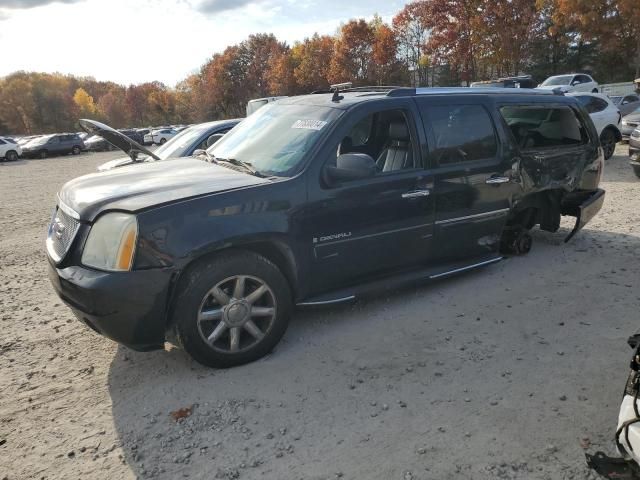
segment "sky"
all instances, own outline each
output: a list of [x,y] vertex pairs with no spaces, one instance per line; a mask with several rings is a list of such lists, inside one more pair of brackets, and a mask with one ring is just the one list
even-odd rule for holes
[[0,77],[18,70],[68,73],[127,84],[158,80],[171,86],[198,70],[213,54],[223,51],[225,47],[240,42],[253,33],[274,33],[278,39],[292,43],[310,36],[315,32],[322,34],[334,34],[341,23],[353,18],[371,18],[376,12],[388,22],[407,2],[399,0],[108,0],[0,0]]

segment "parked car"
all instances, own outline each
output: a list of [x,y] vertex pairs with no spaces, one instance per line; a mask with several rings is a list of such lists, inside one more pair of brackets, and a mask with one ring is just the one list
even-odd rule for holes
[[616,143],[622,140],[621,126],[621,116],[620,112],[610,98],[603,94],[591,93],[575,93],[569,95],[575,97],[579,103],[583,105],[590,116],[597,130],[603,150],[605,155],[605,159],[608,159],[614,154]]
[[22,146],[34,139],[38,137],[37,135],[31,135],[33,136],[28,136],[22,137],[17,141],[18,145]]
[[549,77],[541,84],[537,88],[541,89],[558,90],[565,93],[572,92],[585,92],[598,93],[598,84],[590,75],[584,74],[568,74]]
[[143,145],[152,145],[152,144],[150,137],[148,142],[145,138],[151,131],[150,129],[143,128],[139,128],[135,130],[140,134],[142,138],[142,142],[139,142]]
[[628,140],[631,134],[636,128],[640,127],[640,105],[636,110],[627,115],[622,118],[621,125],[621,132],[623,139]]
[[143,141],[146,143],[162,145],[175,136],[178,132],[171,128],[161,128],[163,129],[153,130],[144,136]]
[[[155,150],[153,156],[148,155],[136,158],[137,162],[160,160],[164,160],[171,158],[187,157],[193,155],[198,150],[207,148],[241,121],[241,119],[233,119],[210,122],[196,125],[189,127]],[[98,167],[98,171],[104,171],[134,163],[134,161],[129,157],[122,158],[110,161]],[[97,128],[98,135],[105,132],[104,128]],[[124,146],[128,145],[125,141]],[[95,127],[96,122],[93,122]]]
[[415,282],[438,279],[498,262],[505,253],[526,253],[531,247],[530,229],[537,225],[544,231],[558,231],[562,214],[577,217],[567,241],[599,212],[606,193],[598,187],[605,163],[594,124],[575,98],[526,89],[404,88],[385,91],[360,89],[294,97],[266,105],[242,122],[199,157],[150,162],[75,178],[62,187],[46,241],[51,284],[80,320],[104,336],[139,350],[162,348],[166,339],[178,344],[199,362],[218,368],[251,362],[271,351],[285,332],[294,307],[334,304]]
[[623,96],[609,96],[613,102],[619,109],[623,117],[639,109],[640,109],[640,95],[636,94],[631,94]]
[[496,80],[473,82],[470,86],[474,88],[490,87],[505,88],[534,88],[536,85],[531,75],[500,78]]
[[592,455],[586,454],[588,465],[604,478],[608,479],[629,480],[640,478],[640,331],[626,341],[633,351],[630,364],[625,363],[630,369],[624,388],[615,431],[614,440],[617,451],[622,457],[611,457],[601,451]]
[[634,130],[630,136],[629,141],[629,149],[630,163],[633,169],[636,176],[640,179],[640,126]]
[[16,161],[22,154],[22,150],[21,146],[5,137],[0,137],[0,159],[8,161]]
[[71,153],[75,155],[79,154],[86,148],[83,142],[77,134],[74,133],[68,134],[55,134],[38,137],[25,144],[22,148],[24,157],[32,157],[47,158],[48,156]]

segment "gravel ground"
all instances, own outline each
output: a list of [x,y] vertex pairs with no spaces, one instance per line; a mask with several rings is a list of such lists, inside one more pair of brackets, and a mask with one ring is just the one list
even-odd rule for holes
[[277,351],[259,362],[225,371],[205,369],[176,349],[143,354],[134,352],[98,336],[79,323],[53,293],[46,275],[44,237],[57,189],[70,178],[92,171],[116,153],[92,154],[0,164],[0,393],[0,479],[62,478],[331,479],[571,479],[596,478],[585,469],[584,452],[602,449],[612,454],[612,436],[630,354],[624,339],[638,328],[640,226],[640,185],[627,163],[625,146],[619,146],[616,156],[608,162],[604,186],[608,196],[602,212],[569,245],[562,242],[571,225],[565,221],[559,233],[534,232],[534,248],[528,256],[513,258],[478,271],[349,306],[298,312]]

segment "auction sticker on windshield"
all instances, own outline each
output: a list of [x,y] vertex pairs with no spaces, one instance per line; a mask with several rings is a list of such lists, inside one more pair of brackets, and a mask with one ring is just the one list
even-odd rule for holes
[[327,123],[326,121],[314,120],[297,120],[290,128],[298,129],[321,130]]

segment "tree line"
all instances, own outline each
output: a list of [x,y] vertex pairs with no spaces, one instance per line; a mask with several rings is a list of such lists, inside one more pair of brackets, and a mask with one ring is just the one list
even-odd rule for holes
[[386,85],[439,86],[466,85],[473,81],[527,73],[540,81],[552,74],[577,71],[591,72],[599,82],[629,81],[640,76],[640,9],[635,0],[431,0],[418,0],[407,4],[388,24],[376,15],[372,20],[354,19],[342,24],[334,35],[313,35],[291,45],[278,40],[273,34],[257,34],[212,56],[199,70],[172,87],[156,82],[127,86],[56,73],[16,72],[0,79],[0,132],[17,134],[40,133],[77,130],[77,118],[96,118],[116,127],[187,123],[242,116],[249,99],[275,95],[294,95],[327,88],[330,84],[351,81],[356,85]]

